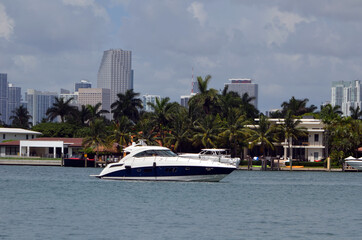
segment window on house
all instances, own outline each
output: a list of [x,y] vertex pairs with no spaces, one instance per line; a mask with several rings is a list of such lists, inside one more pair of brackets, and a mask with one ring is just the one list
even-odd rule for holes
[[319,134],[315,134],[314,137],[314,141],[317,142],[319,141]]
[[3,134],[3,139],[5,139],[5,134]]
[[26,140],[30,139],[29,138],[28,134],[27,136],[26,134]]
[[318,152],[314,152],[314,160],[318,160],[319,154]]

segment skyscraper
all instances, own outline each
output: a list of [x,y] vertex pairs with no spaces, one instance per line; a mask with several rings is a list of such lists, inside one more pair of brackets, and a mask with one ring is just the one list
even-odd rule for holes
[[20,106],[21,102],[21,89],[20,87],[16,87],[12,84],[9,83],[8,88],[8,103],[7,124],[11,124],[12,120],[8,119],[15,114],[12,113],[14,112],[13,111]]
[[111,104],[117,100],[117,93],[125,93],[129,89],[133,89],[133,73],[131,63],[131,59],[132,55],[131,51],[127,51],[120,49],[112,49],[110,50],[104,51],[104,53],[100,66],[98,73],[97,87],[100,88],[110,89],[110,102]]
[[91,83],[86,80],[82,80],[78,83],[75,83],[75,92],[78,92],[78,89],[81,88],[89,88],[93,87],[91,85]]
[[[101,103],[101,110],[106,110],[110,112],[111,111],[110,106],[111,105],[109,101],[110,99],[110,89],[94,88],[80,88],[79,91],[78,102],[79,106],[84,105],[90,105],[94,106],[99,103]],[[112,118],[110,113],[105,113],[107,114],[102,114],[105,115],[108,119]]]
[[355,80],[353,81],[333,81],[332,83],[331,94],[331,105],[334,106],[340,106],[344,116],[351,116],[350,107],[356,108],[358,107],[362,108],[362,85],[360,80]]
[[46,113],[48,109],[48,108],[52,107],[55,102],[55,98],[59,95],[55,92],[43,92],[32,89],[28,89],[25,95],[25,96],[27,103],[27,108],[29,113],[32,117],[31,122],[35,125],[41,122],[43,118],[47,118]]
[[229,79],[230,83],[226,83],[225,86],[228,86],[228,91],[232,91],[238,93],[240,96],[241,97],[246,93],[248,93],[249,97],[254,97],[256,98],[249,103],[253,104],[257,109],[258,105],[258,84],[252,83],[252,79],[248,79],[247,78],[243,79]]
[[7,74],[5,73],[0,73],[0,115],[0,121],[4,122],[5,124],[7,121],[7,111],[8,93],[8,89]]

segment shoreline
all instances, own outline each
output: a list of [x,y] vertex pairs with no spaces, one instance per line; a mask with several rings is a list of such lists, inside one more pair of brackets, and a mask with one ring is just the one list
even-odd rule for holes
[[[4,165],[29,166],[61,166],[61,160],[57,159],[58,160],[46,160],[24,159],[0,159],[0,165]],[[329,170],[325,168],[303,168],[297,167],[299,168],[293,168],[292,171],[302,171],[323,172],[342,172],[344,171],[340,168],[333,168]],[[248,171],[248,167],[246,166],[240,166],[236,169],[239,171]],[[290,167],[281,167],[279,171],[290,171]],[[261,171],[261,167],[253,167],[252,166],[251,171]],[[356,169],[346,169],[345,172],[360,172]],[[268,169],[265,171],[277,171],[279,170],[274,170]]]

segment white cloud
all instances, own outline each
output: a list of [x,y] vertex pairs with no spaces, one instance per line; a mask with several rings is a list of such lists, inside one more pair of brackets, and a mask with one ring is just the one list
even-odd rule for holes
[[11,18],[7,15],[5,7],[0,2],[0,38],[5,38],[6,40],[10,40],[10,37],[13,33],[15,24],[13,19]]
[[108,21],[109,19],[108,13],[107,12],[104,8],[99,5],[93,0],[63,0],[63,3],[66,5],[81,7],[88,8],[86,7],[90,7],[93,11],[94,15],[98,17],[101,17]]
[[188,8],[187,10],[192,14],[194,18],[196,18],[199,22],[201,26],[205,26],[204,25],[207,19],[207,14],[204,9],[204,5],[202,3],[198,2],[193,2]]
[[32,70],[33,70],[37,67],[38,63],[38,61],[36,57],[31,55],[18,55],[13,57],[14,64],[22,70],[23,70],[26,72]]

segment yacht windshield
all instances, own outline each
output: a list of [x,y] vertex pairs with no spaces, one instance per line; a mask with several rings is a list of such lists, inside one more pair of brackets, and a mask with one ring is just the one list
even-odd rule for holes
[[176,154],[170,150],[147,150],[136,154],[135,157],[148,157],[153,156],[170,157],[175,157],[178,155]]

